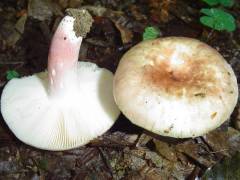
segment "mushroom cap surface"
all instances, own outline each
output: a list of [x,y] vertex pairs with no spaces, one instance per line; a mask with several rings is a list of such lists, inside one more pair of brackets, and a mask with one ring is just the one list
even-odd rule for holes
[[116,103],[125,116],[133,123],[144,128],[160,135],[181,138],[196,137],[204,134],[218,127],[229,118],[237,102],[238,96],[238,91],[237,80],[231,67],[217,51],[206,44],[195,39],[180,37],[168,37],[144,41],[131,48],[121,59],[114,77],[114,83],[113,92]]
[[[61,94],[62,97],[50,97],[48,91],[48,76],[47,71],[30,76],[11,80],[4,88],[1,98],[1,111],[4,119],[8,126],[19,139],[27,144],[34,146],[41,149],[52,150],[65,150],[77,147],[86,144],[93,139],[107,131],[113,124],[119,115],[120,113],[114,101],[112,94],[112,84],[113,76],[111,72],[102,68],[98,68],[95,64],[87,62],[78,62],[76,73],[77,75],[77,83],[73,82],[68,82],[69,88],[67,89],[65,94]],[[72,81],[70,77],[69,77],[68,81]]]

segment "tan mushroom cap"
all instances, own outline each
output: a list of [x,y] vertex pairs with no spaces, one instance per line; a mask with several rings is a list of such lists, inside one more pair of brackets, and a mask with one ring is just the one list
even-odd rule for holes
[[237,80],[231,67],[217,51],[206,44],[195,39],[180,37],[169,37],[145,41],[130,49],[122,58],[117,69],[114,79],[114,86],[113,91],[115,100],[121,111],[135,124],[160,135],[182,138],[200,136],[218,127],[229,118],[237,102],[238,96],[238,91]]

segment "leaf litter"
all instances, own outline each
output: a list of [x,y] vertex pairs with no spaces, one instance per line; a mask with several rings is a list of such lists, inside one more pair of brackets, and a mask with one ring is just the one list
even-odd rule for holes
[[[161,137],[144,130],[131,124],[124,116],[120,116],[117,123],[106,133],[85,146],[68,151],[58,152],[43,151],[27,146],[15,138],[5,125],[1,116],[0,131],[0,179],[121,179],[192,179],[199,177],[215,177],[214,173],[219,177],[227,177],[231,171],[238,172],[238,168],[230,168],[239,163],[238,159],[240,146],[239,121],[239,103],[226,128],[220,128],[201,137],[181,140]],[[157,27],[161,32],[159,36],[180,35],[204,39],[207,33],[208,43],[218,49],[233,66],[238,78],[240,74],[240,54],[239,45],[240,41],[236,33],[229,34],[222,32],[212,32],[207,28],[199,26],[196,14],[201,4],[182,1],[174,1],[148,0],[144,1],[126,0],[122,1],[114,0],[107,1],[103,0],[95,1],[88,0],[84,1],[74,0],[65,1],[35,0],[24,1],[14,3],[0,2],[0,21],[1,25],[0,30],[0,83],[1,91],[7,80],[5,74],[8,70],[13,69],[23,76],[46,69],[47,56],[49,43],[55,27],[64,13],[64,8],[86,8],[94,17],[94,23],[91,31],[84,40],[80,55],[81,60],[94,62],[101,66],[109,69],[114,72],[121,57],[128,49],[142,40],[142,35],[146,27]],[[227,170],[221,173],[222,165]],[[178,28],[182,28],[182,33]],[[161,6],[162,10],[158,11]]]

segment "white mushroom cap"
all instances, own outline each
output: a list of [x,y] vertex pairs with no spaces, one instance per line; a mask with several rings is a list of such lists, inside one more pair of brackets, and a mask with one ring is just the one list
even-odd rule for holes
[[51,150],[64,150],[74,148],[85,144],[100,135],[101,135],[111,127],[120,113],[114,101],[112,94],[112,88],[113,74],[109,71],[102,68],[98,68],[95,64],[87,62],[77,62],[79,48],[83,37],[76,37],[73,31],[74,17],[66,16],[60,24],[53,38],[49,56],[48,68],[49,72],[44,72],[19,79],[12,79],[4,88],[1,99],[1,111],[4,119],[9,127],[18,138],[25,143],[42,149]]
[[64,96],[64,98],[49,98],[47,90],[48,88],[48,77],[47,72],[40,73],[35,75],[11,80],[5,87],[2,94],[1,103],[1,112],[7,124],[17,137],[25,143],[42,149],[53,150],[62,150],[69,149],[83,145],[100,135],[101,135],[111,127],[119,115],[119,111],[114,102],[112,95],[112,82],[113,76],[111,72],[102,68],[98,68],[95,64],[86,62],[79,62],[77,71],[78,79],[77,87]]
[[130,49],[122,58],[117,69],[114,79],[114,86],[113,91],[115,100],[121,111],[135,124],[160,135],[181,138],[194,137],[202,135],[218,127],[229,118],[237,102],[238,96],[238,88],[236,78],[231,67],[217,51],[206,44],[194,39],[181,37],[170,37],[145,41]]

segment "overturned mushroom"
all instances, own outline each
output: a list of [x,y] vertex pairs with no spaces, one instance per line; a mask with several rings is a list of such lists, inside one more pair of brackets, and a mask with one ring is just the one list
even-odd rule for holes
[[218,127],[229,118],[237,102],[238,94],[238,90],[236,78],[231,67],[217,51],[206,44],[194,39],[181,37],[169,37],[153,40],[145,41],[135,46],[126,53],[121,60],[117,69],[114,79],[114,86],[113,91],[115,100],[121,111],[135,124],[158,134],[173,137],[183,138],[200,136]]
[[[88,62],[78,62],[78,56],[81,43],[83,38],[89,30],[92,23],[92,18],[86,10],[72,10],[69,14],[62,19],[53,37],[49,53],[48,64],[48,72],[43,72],[30,76],[11,80],[4,88],[1,99],[1,111],[4,119],[9,127],[18,138],[27,144],[43,149],[50,150],[64,150],[73,148],[87,143],[94,138],[102,134],[112,126],[119,114],[119,110],[115,104],[112,94],[112,82],[113,76],[111,72],[105,69],[97,67],[95,64]],[[87,20],[89,24],[83,28],[82,20]]]

